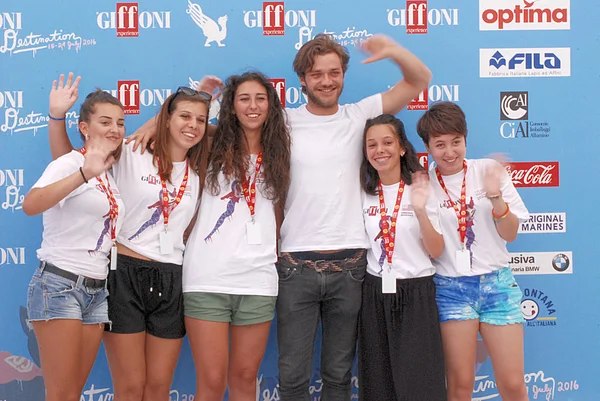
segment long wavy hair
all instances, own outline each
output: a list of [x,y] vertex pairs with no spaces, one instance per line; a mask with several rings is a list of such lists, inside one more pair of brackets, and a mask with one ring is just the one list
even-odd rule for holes
[[207,109],[206,114],[206,119],[203,136],[199,143],[190,148],[187,153],[190,168],[200,177],[200,183],[204,182],[208,161],[209,148],[208,147],[208,118],[210,103],[206,100],[197,96],[189,95],[182,92],[170,94],[163,104],[157,117],[155,144],[154,149],[151,148],[151,143],[148,143],[147,149],[153,156],[153,164],[158,167],[161,172],[164,179],[170,182],[173,168],[173,163],[169,151],[169,144],[172,139],[167,123],[170,117],[177,108],[178,103],[185,101],[205,104]]
[[247,72],[241,75],[233,75],[227,79],[224,87],[218,123],[214,138],[210,157],[206,184],[212,195],[217,196],[220,191],[220,185],[218,179],[219,173],[223,170],[228,184],[233,179],[243,179],[248,171],[250,160],[248,143],[239,120],[234,113],[234,101],[237,90],[241,84],[252,80],[263,86],[266,90],[268,101],[268,111],[267,118],[262,128],[260,141],[263,159],[262,165],[264,177],[264,186],[261,190],[262,195],[275,202],[280,202],[284,200],[290,183],[290,136],[283,109],[277,93],[266,77],[261,72]]
[[366,138],[368,130],[372,127],[378,125],[389,125],[395,133],[401,147],[405,149],[405,154],[400,157],[401,175],[402,180],[408,185],[412,185],[412,173],[419,171],[423,171],[424,169],[419,162],[417,154],[413,146],[407,138],[405,131],[404,124],[397,118],[389,114],[383,114],[367,121],[364,129],[363,140],[363,160],[361,166],[360,178],[362,187],[365,192],[370,195],[378,195],[378,183],[380,179],[378,172],[370,163],[367,156]]

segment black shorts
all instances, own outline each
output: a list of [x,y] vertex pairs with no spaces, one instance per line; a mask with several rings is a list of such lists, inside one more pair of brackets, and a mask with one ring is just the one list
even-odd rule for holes
[[397,292],[393,294],[382,294],[382,279],[367,273],[363,283],[362,306],[359,322],[359,397],[361,401],[446,401],[445,373],[440,325],[435,297],[436,294],[432,276],[411,279],[397,280]]
[[146,332],[156,337],[170,339],[179,339],[185,336],[182,283],[182,265],[143,260],[119,254],[117,261],[117,269],[108,273],[108,305],[109,317],[112,322],[112,329],[106,324],[106,331],[121,334],[128,334]]

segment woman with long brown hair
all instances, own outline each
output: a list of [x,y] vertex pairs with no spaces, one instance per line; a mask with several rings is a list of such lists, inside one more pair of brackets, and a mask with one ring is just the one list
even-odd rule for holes
[[184,276],[183,280],[185,321],[195,363],[197,383],[196,400],[221,400],[228,386],[231,400],[256,400],[256,376],[266,347],[278,291],[278,277],[275,265],[277,258],[277,223],[276,212],[284,199],[289,185],[290,139],[281,104],[276,92],[265,76],[257,72],[248,72],[228,79],[224,88],[219,120],[212,147],[206,181],[197,221],[189,239],[184,261]]
[[[200,191],[200,179],[206,168],[208,153],[206,133],[211,95],[182,86],[166,99],[157,118],[155,144],[144,154],[133,152],[133,143],[124,146],[121,158],[113,167],[113,173],[127,211],[121,230],[116,239],[118,254],[113,255],[113,264],[117,267],[108,274],[108,313],[113,327],[107,326],[104,339],[116,397],[120,401],[163,401],[169,398],[171,383],[185,333],[183,312],[182,271],[184,244],[183,237],[195,214]],[[71,150],[63,121],[49,126],[51,150],[55,158]],[[66,85],[50,104],[53,117],[62,117],[74,103],[77,97],[71,85]]]

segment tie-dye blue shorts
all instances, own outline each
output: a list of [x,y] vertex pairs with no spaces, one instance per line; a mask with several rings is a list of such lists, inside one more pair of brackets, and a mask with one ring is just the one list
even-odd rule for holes
[[488,274],[473,276],[449,277],[436,274],[433,279],[436,286],[436,299],[441,322],[453,320],[462,320],[479,319],[480,322],[495,325],[502,325],[518,323],[524,323],[520,305],[522,298],[522,293],[512,274],[511,269],[507,267]]

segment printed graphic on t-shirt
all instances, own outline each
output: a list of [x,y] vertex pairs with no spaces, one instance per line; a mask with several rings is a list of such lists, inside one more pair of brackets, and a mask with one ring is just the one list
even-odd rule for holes
[[[148,206],[147,209],[155,209],[150,218],[145,222],[141,226],[133,235],[128,238],[129,242],[130,241],[136,238],[143,232],[150,227],[154,226],[160,219],[163,211],[162,196],[162,187],[158,193],[158,201]],[[175,187],[172,192],[168,192],[170,196],[168,206],[170,210],[173,207],[178,190]]]
[[[465,248],[469,251],[470,255],[471,263],[472,265],[473,254],[471,248],[475,241],[475,234],[473,230],[474,224],[474,218],[476,210],[474,201],[472,196],[469,201],[466,205],[466,210],[467,214],[466,219],[466,233]],[[447,209],[454,209],[453,203],[449,200],[445,200],[442,205]],[[456,200],[455,204],[460,208],[460,203]],[[457,230],[460,236],[460,225]]]
[[[92,250],[88,250],[87,252],[89,256],[94,256],[95,252],[99,251],[104,242],[104,237],[108,235],[110,239],[110,232],[109,234],[110,226],[110,205],[108,211],[105,215],[101,216],[104,220],[103,228],[101,233],[97,241],[96,248]],[[107,195],[104,189],[100,184],[96,184],[95,187],[96,189],[105,195]],[[115,196],[117,196],[120,194],[112,187],[110,188]]]
[[210,232],[204,239],[205,243],[211,241],[213,236],[217,233],[219,229],[224,223],[227,219],[231,219],[232,216],[235,211],[235,207],[243,196],[243,192],[241,183],[238,179],[231,182],[231,191],[227,194],[222,197],[221,196],[221,200],[229,199],[229,200],[226,206],[226,210],[221,214],[216,223],[214,227]]
[[[379,222],[379,227],[380,231],[379,232],[374,239],[374,242],[380,241],[381,253],[380,257],[378,261],[380,268],[379,273],[381,274],[383,271],[383,265],[385,261],[386,256],[385,243],[383,235],[382,221],[380,217]],[[391,222],[391,218],[390,216],[386,214],[386,219],[388,222],[388,226]]]

